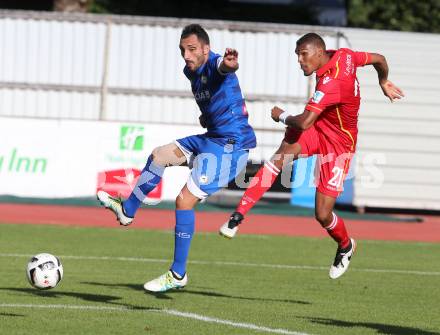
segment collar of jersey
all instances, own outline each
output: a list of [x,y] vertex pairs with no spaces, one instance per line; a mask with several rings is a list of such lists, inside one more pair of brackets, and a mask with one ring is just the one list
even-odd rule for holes
[[333,55],[330,59],[326,64],[316,71],[316,75],[319,77],[321,77],[326,73],[332,68],[334,67],[338,57],[338,53],[337,50],[327,50],[328,53],[333,53]]
[[196,72],[198,76],[199,75],[200,75],[204,69],[204,68],[208,62],[210,58],[212,58],[215,54],[214,52],[210,50],[209,53],[208,60],[203,65],[199,67],[199,70],[198,68]]

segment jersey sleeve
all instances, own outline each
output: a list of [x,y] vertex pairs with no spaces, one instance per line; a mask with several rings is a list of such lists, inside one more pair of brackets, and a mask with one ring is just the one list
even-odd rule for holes
[[362,67],[366,65],[370,64],[371,60],[371,55],[367,52],[354,52],[354,58],[356,67]]
[[322,78],[318,84],[315,91],[313,96],[308,102],[305,109],[315,113],[320,114],[327,108],[331,106],[336,105],[340,103],[340,91],[339,84],[337,80],[332,79],[324,84],[320,82],[325,79],[326,78]]
[[208,60],[208,65],[213,73],[223,76],[225,76],[229,73],[223,73],[220,69],[221,62],[223,61],[223,57],[220,55],[216,54],[216,55]]

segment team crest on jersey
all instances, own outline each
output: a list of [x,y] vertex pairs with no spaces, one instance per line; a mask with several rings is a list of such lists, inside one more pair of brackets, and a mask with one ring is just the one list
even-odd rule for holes
[[331,78],[327,76],[323,78],[323,83],[324,85],[328,83],[331,79]]
[[325,95],[323,92],[319,91],[315,91],[315,92],[312,98],[312,102],[317,103],[319,103]]
[[201,82],[204,84],[208,83],[207,82],[207,77],[205,76],[201,76]]

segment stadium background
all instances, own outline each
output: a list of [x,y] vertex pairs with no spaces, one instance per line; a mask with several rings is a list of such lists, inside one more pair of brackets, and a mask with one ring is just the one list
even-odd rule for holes
[[[0,15],[0,30],[1,38],[0,110],[2,133],[7,135],[0,152],[2,186],[1,193],[25,197],[90,197],[95,193],[99,174],[111,170],[124,170],[119,172],[128,185],[133,182],[133,173],[125,170],[142,168],[147,154],[156,146],[201,130],[198,124],[198,110],[182,72],[183,62],[177,49],[180,29],[191,19],[16,11],[2,11]],[[347,47],[385,54],[391,67],[390,78],[405,90],[407,97],[397,104],[390,104],[380,91],[374,71],[363,69],[358,70],[363,101],[360,112],[358,151],[352,173],[352,192],[345,202],[360,208],[376,207],[437,210],[440,206],[440,120],[435,92],[439,91],[438,66],[429,67],[430,75],[426,75],[427,64],[437,64],[440,47],[440,36],[432,34],[278,24],[201,20],[211,36],[213,50],[219,52],[229,46],[239,50],[241,67],[238,74],[250,115],[250,121],[257,133],[258,147],[249,155],[255,165],[268,158],[278,146],[284,128],[271,121],[269,112],[272,105],[279,105],[294,113],[301,113],[304,103],[313,91],[314,79],[303,77],[295,61],[294,48],[296,39],[307,31],[315,31],[324,35],[329,48]],[[163,183],[163,200],[173,200],[186,178],[184,167],[167,170]]]

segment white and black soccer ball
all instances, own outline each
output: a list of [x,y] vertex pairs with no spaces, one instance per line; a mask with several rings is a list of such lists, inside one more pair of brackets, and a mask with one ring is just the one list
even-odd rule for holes
[[27,265],[26,274],[29,281],[31,285],[38,289],[49,289],[53,288],[58,285],[61,280],[63,276],[63,267],[58,257],[51,254],[45,253],[41,253],[36,255],[31,258]]

